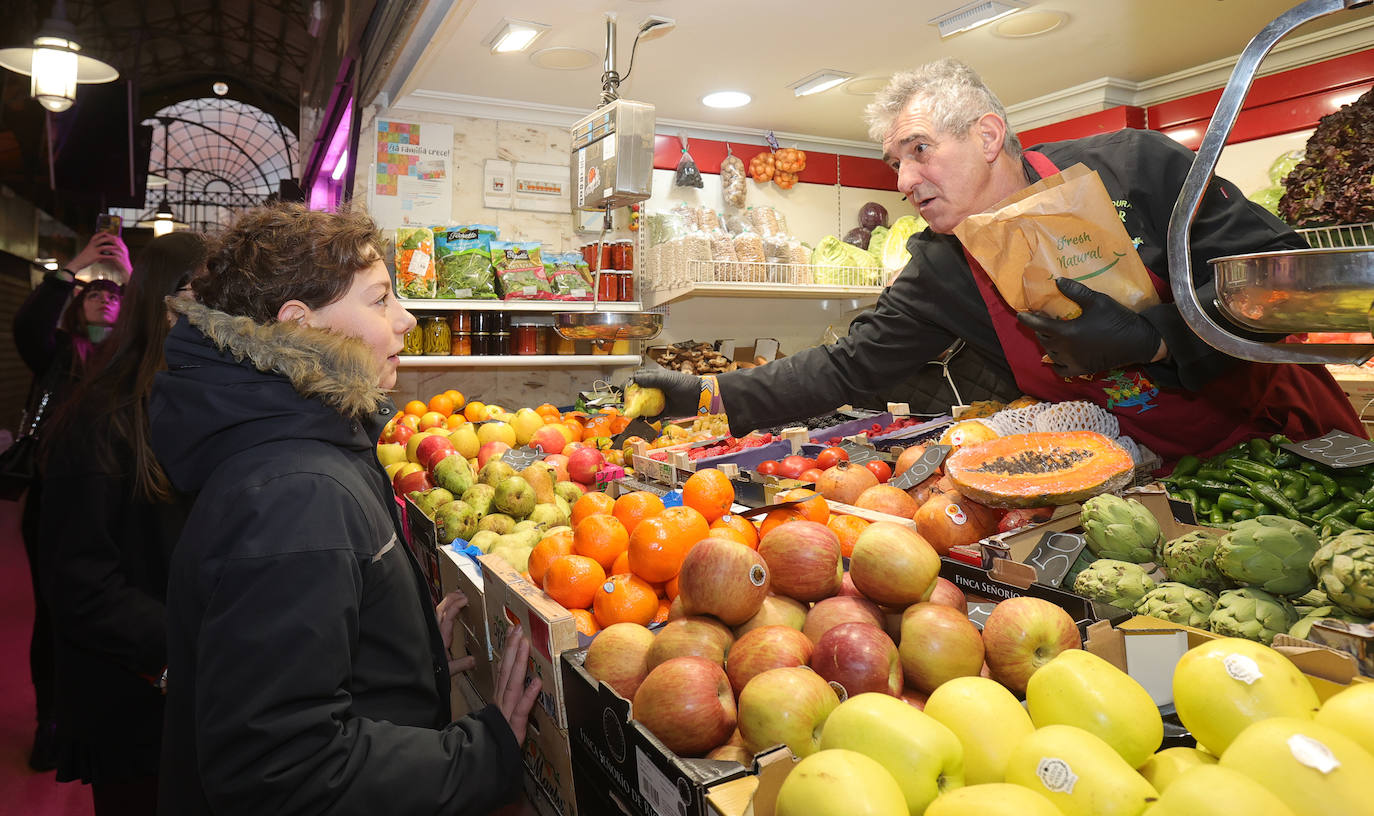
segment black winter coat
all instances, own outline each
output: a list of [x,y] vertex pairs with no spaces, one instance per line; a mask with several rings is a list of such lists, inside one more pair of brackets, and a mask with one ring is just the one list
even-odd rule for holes
[[155,384],[151,407],[154,449],[176,487],[199,494],[172,562],[167,602],[169,675],[160,806],[167,814],[393,814],[486,813],[514,795],[522,770],[518,744],[495,706],[450,723],[448,663],[420,569],[406,546],[391,488],[375,457],[375,439],[395,407],[376,386],[369,358],[358,342],[293,324],[261,325],[189,302],[166,344],[167,368]]

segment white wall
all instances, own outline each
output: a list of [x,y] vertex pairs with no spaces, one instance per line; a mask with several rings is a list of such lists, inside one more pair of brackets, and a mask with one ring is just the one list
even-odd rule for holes
[[1314,129],[1309,129],[1230,145],[1224,148],[1219,158],[1215,174],[1233,182],[1247,195],[1273,185],[1268,176],[1269,167],[1278,157],[1290,150],[1303,151]]

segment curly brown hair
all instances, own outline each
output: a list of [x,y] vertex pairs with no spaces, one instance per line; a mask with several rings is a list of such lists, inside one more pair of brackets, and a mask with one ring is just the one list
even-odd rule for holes
[[343,298],[357,274],[381,257],[382,237],[373,219],[361,210],[346,210],[335,213],[311,210],[302,205],[284,203],[245,211],[216,241],[207,263],[207,273],[192,282],[195,298],[206,306],[229,314],[247,316],[261,324],[273,323],[282,304],[296,299],[315,310]]

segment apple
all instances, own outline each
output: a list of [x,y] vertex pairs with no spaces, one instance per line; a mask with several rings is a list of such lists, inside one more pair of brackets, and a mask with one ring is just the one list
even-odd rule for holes
[[964,786],[963,748],[957,736],[938,721],[900,699],[883,694],[869,693],[852,697],[836,708],[826,726],[820,742],[822,750],[845,749],[859,752],[875,760],[890,772],[902,790],[910,813],[921,814],[943,792]]
[[937,585],[930,598],[929,602],[948,606],[967,614],[967,600],[965,594],[951,581],[942,577],[937,579]]
[[831,749],[818,752],[798,762],[787,774],[778,788],[774,813],[778,816],[904,816],[910,813],[903,792],[891,773],[878,762],[856,751]]
[[391,464],[398,463],[403,463],[408,461],[406,455],[404,445],[396,442],[385,443],[378,443],[376,450],[378,462],[384,467]]
[[654,633],[643,625],[630,622],[613,623],[599,632],[588,647],[584,662],[584,669],[595,679],[604,683],[626,700],[633,700],[637,690],[648,673],[647,654],[655,639]]
[[1073,619],[1060,607],[1039,598],[1020,597],[1003,600],[995,606],[982,629],[987,662],[992,678],[1005,685],[1016,694],[1024,695],[1030,676],[1062,651],[1081,648],[1081,638]]
[[418,431],[419,416],[410,414],[403,414],[395,420],[398,426],[402,425],[408,427],[413,433]]
[[757,552],[768,565],[774,592],[802,601],[815,601],[835,595],[840,590],[843,568],[839,541],[835,533],[823,524],[798,520],[784,523],[771,530],[760,539]]
[[419,420],[419,430],[423,431],[437,428],[446,427],[447,420],[447,416],[439,412],[431,411],[422,415]]
[[551,425],[545,425],[534,432],[528,444],[537,450],[545,454],[560,454],[567,444],[566,437]]
[[845,623],[858,622],[866,623],[883,628],[883,611],[875,603],[860,597],[840,595],[818,601],[807,613],[801,631],[815,644],[830,629]]
[[636,690],[632,703],[633,716],[670,750],[682,756],[701,756],[725,742],[737,726],[737,710],[729,682],[721,666],[703,658],[687,656],[670,659],[652,669]]
[[778,625],[768,625],[751,630],[738,639],[730,649],[725,668],[733,690],[738,695],[754,676],[775,668],[807,666],[813,653],[813,644],[806,636],[794,628]]
[[457,451],[451,441],[447,437],[436,435],[425,437],[416,448],[416,461],[428,470],[433,471],[435,467],[442,458],[452,455],[456,455]]
[[410,436],[406,443],[406,455],[408,460],[412,462],[418,463],[419,461],[417,452],[419,444],[425,439],[436,435],[432,430],[416,432]]
[[730,539],[708,537],[695,544],[684,557],[678,577],[680,596],[686,615],[712,615],[728,626],[735,626],[747,621],[757,613],[769,591],[770,583],[768,569],[762,557],[750,547]]
[[818,751],[822,732],[827,719],[841,702],[831,685],[807,666],[777,668],[762,672],[749,680],[739,695],[739,727],[748,749],[755,754],[776,744],[785,744],[798,758],[804,758]]
[[451,431],[449,439],[459,454],[468,459],[476,458],[481,447],[474,425],[470,423],[466,423]]
[[583,446],[577,449],[568,455],[567,469],[570,478],[585,485],[591,485],[595,483],[596,475],[605,463],[604,455],[597,449]]
[[480,446],[477,454],[478,466],[483,467],[494,457],[511,449],[510,445],[502,441],[492,441],[483,444]]
[[477,431],[477,436],[480,444],[484,445],[496,441],[503,442],[509,447],[516,447],[517,439],[515,431],[508,423],[499,421],[489,421],[479,424]]
[[828,630],[815,645],[810,665],[821,677],[843,689],[845,699],[867,692],[877,692],[899,697],[903,690],[903,669],[897,646],[882,628],[867,623],[843,623]]
[[923,602],[909,607],[902,615],[900,645],[901,662],[906,681],[919,690],[929,694],[946,681],[957,677],[978,676],[984,661],[984,646],[981,634],[965,613],[945,605]]
[[568,469],[568,456],[564,453],[556,453],[545,456],[543,461],[548,465],[554,469],[555,477],[555,482],[570,481]]
[[648,664],[651,670],[671,658],[686,656],[694,656],[708,659],[720,666],[725,666],[726,656],[735,639],[728,627],[713,618],[702,616],[686,616],[666,623],[658,632],[648,654]]
[[913,688],[906,687],[901,695],[901,699],[918,710],[924,710],[928,703],[928,695]]
[[791,598],[774,594],[770,594],[764,598],[759,610],[753,617],[734,628],[734,633],[737,638],[756,628],[772,625],[782,625],[801,631],[807,614],[807,606],[801,602]]
[[972,785],[1002,782],[1005,777],[1007,763],[1014,748],[1036,729],[1026,709],[1007,688],[989,678],[979,676],[958,678],[948,681],[930,694],[924,710],[955,733],[964,747],[965,782]]
[[841,596],[863,597],[861,592],[855,586],[850,572],[847,569],[843,574],[841,588],[837,595]]
[[394,479],[397,472],[403,467],[413,463],[405,462],[390,463],[383,468],[389,481],[393,481],[393,491],[394,489]]
[[529,445],[536,432],[546,426],[544,418],[531,408],[526,407],[517,410],[509,421],[510,425],[516,436],[515,446]]
[[410,463],[415,465],[416,470],[406,471],[404,467],[399,470],[393,481],[394,488],[398,496],[406,496],[413,492],[424,491],[433,487],[429,473],[416,463]]
[[390,443],[400,444],[404,446],[416,431],[409,424],[398,422],[387,432],[384,432],[380,441]]
[[936,584],[940,568],[940,557],[926,540],[912,529],[898,523],[878,521],[871,524],[860,533],[855,542],[849,568],[855,585],[863,595],[881,605],[903,607],[929,598]]

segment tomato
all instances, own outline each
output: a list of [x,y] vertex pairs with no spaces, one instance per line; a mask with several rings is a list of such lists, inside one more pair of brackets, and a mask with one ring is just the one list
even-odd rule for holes
[[784,458],[778,462],[777,475],[788,478],[797,478],[802,471],[815,466],[815,462],[808,458],[797,454],[793,454]]
[[823,470],[818,467],[809,468],[801,472],[797,477],[800,481],[815,483],[823,476]]
[[777,475],[779,464],[776,460],[765,460],[757,465],[755,469],[758,474],[765,475]]
[[841,461],[849,461],[849,455],[846,450],[838,446],[830,446],[823,449],[815,458],[816,463],[816,467],[823,471],[828,469]]
[[888,482],[892,475],[892,470],[890,466],[885,460],[875,459],[864,463],[864,467],[870,471],[878,480],[880,484]]

